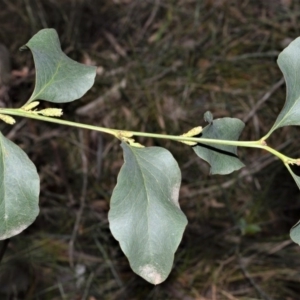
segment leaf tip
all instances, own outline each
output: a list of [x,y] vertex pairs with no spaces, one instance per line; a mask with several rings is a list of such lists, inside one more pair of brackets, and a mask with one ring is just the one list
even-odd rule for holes
[[28,47],[25,45],[24,45],[20,47],[19,50],[20,51],[22,51],[20,52],[24,51],[28,50]]
[[139,274],[145,279],[149,282],[155,285],[159,284],[164,281],[164,279],[160,273],[158,271],[156,267],[150,264],[146,264],[146,265],[140,267],[139,270]]

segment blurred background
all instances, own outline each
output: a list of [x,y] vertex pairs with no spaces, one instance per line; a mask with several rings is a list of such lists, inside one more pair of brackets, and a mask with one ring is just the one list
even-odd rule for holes
[[[164,140],[138,139],[142,144],[161,146],[170,150],[178,161],[183,177],[179,204],[190,221],[175,257],[174,268],[169,278],[160,286],[152,286],[131,271],[127,260],[109,231],[107,216],[110,198],[123,160],[119,141],[104,134],[35,121],[18,119],[15,126],[0,124],[1,131],[21,147],[37,166],[41,179],[40,214],[35,223],[21,234],[11,239],[0,266],[0,299],[117,299],[248,300],[261,299],[296,300],[300,298],[300,248],[289,239],[289,230],[300,218],[300,192],[283,165],[268,153],[258,149],[239,149],[239,156],[247,167],[228,176],[209,176],[209,166],[199,159],[188,146]],[[2,62],[10,75],[3,81],[0,93],[1,107],[20,107],[31,95],[34,85],[34,66],[30,51],[17,51],[41,28],[55,28],[59,34],[63,49],[68,56],[83,63],[98,66],[95,85],[80,101],[56,106],[64,109],[64,119],[122,129],[160,133],[181,134],[196,126],[205,125],[202,114],[209,109],[215,117],[238,117],[247,124],[241,140],[257,140],[270,129],[285,101],[285,86],[276,61],[278,54],[294,39],[300,35],[300,0],[235,0],[47,0],[0,0],[0,42],[8,48],[11,61],[10,69],[6,51],[0,51]],[[299,157],[299,129],[286,127],[275,132],[268,140],[268,144],[292,157]]]

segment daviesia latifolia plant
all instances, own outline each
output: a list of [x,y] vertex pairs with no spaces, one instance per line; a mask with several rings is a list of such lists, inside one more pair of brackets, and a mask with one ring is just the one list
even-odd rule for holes
[[[173,140],[192,148],[197,156],[206,161],[210,166],[210,173],[226,175],[245,166],[238,158],[237,147],[245,147],[260,148],[270,152],[281,160],[300,189],[300,177],[293,172],[291,165],[300,165],[300,158],[291,158],[268,146],[266,141],[274,131],[285,126],[300,125],[300,37],[295,40],[281,52],[278,58],[278,64],[284,76],[287,87],[286,101],[273,126],[266,135],[256,141],[238,141],[245,124],[239,119],[226,117],[215,120],[209,111],[204,114],[204,127],[198,126],[181,135],[170,135],[149,133],[99,127],[60,119],[63,110],[56,108],[38,109],[40,100],[56,103],[70,102],[82,97],[93,85],[97,68],[78,63],[69,58],[62,52],[58,36],[54,29],[44,29],[35,34],[22,49],[30,49],[33,55],[36,71],[35,88],[29,100],[21,108],[0,108],[0,119],[9,124],[15,124],[14,116],[23,117],[107,133],[120,140],[124,156],[124,162],[117,179],[117,184],[112,193],[108,218],[112,234],[119,242],[122,250],[129,260],[132,270],[152,284],[159,284],[165,280],[171,271],[175,252],[180,242],[188,220],[180,208],[178,199],[181,180],[181,172],[175,159],[167,149],[160,147],[145,147],[135,140],[138,136]],[[34,222],[39,212],[39,196],[40,182],[36,168],[23,150],[0,133],[0,239],[5,240],[20,233]],[[300,221],[289,231],[293,241],[300,244]]]

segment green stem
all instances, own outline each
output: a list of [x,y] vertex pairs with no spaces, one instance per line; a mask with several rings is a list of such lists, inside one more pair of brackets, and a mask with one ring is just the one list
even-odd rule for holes
[[273,128],[273,126],[268,133],[263,137],[260,139],[264,141],[268,139],[273,132],[274,131]]
[[115,136],[121,132],[125,132],[130,133],[134,136],[139,136],[166,139],[177,141],[190,141],[200,143],[205,143],[214,144],[235,146],[248,147],[254,147],[258,148],[263,144],[259,141],[234,141],[214,139],[199,138],[174,135],[158,134],[142,132],[128,131],[108,128],[90,125],[74,122],[64,120],[51,117],[42,116],[31,112],[20,109],[4,109],[0,108],[0,113],[10,115],[24,117],[58,124],[98,131],[114,135]]
[[170,135],[158,134],[142,132],[129,131],[135,136],[149,137],[156,138],[167,139],[181,142],[182,141],[190,141],[192,142],[203,143],[221,145],[237,146],[244,147],[261,148],[258,146],[262,146],[262,143],[259,141],[235,141],[225,140],[215,139],[199,138],[182,136],[174,135]]
[[206,144],[219,145],[223,145],[243,147],[260,148],[265,150],[271,153],[276,156],[280,159],[285,163],[296,163],[297,160],[286,156],[272,148],[266,145],[266,144],[263,140],[253,141],[235,141],[214,139],[200,138],[181,136],[176,135],[158,134],[142,132],[128,131],[108,128],[96,126],[74,122],[64,120],[51,117],[48,117],[20,109],[11,109],[1,108],[0,113],[10,115],[23,117],[40,120],[53,123],[86,129],[93,130],[106,133],[113,135],[118,138],[121,138],[123,134],[127,133],[133,136],[138,136],[172,140],[180,142],[187,141]]
[[0,113],[10,115],[24,117],[54,123],[69,126],[75,127],[92,130],[103,132],[114,135],[119,131],[117,130],[102,127],[94,126],[80,123],[68,121],[51,117],[42,116],[31,112],[20,109],[4,109],[0,108]]

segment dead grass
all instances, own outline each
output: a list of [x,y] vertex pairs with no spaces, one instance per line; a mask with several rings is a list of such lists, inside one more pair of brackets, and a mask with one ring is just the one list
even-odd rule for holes
[[[1,129],[24,149],[37,166],[41,177],[41,212],[36,222],[22,234],[12,239],[0,271],[0,291],[5,299],[166,299],[231,300],[262,299],[295,300],[299,298],[300,264],[300,248],[291,242],[288,235],[290,227],[299,219],[300,202],[298,189],[283,167],[269,155],[259,150],[240,149],[239,154],[248,167],[229,176],[209,176],[207,164],[195,157],[190,149],[167,141],[139,139],[146,145],[160,145],[170,149],[180,164],[183,176],[180,203],[189,220],[189,224],[175,259],[174,269],[169,279],[160,286],[153,287],[134,274],[109,231],[107,217],[110,196],[122,163],[122,155],[118,142],[100,134],[29,121],[20,121],[16,130],[1,124]],[[16,51],[39,29],[48,26],[58,29],[64,50],[73,58],[98,65],[98,75],[95,86],[81,101],[63,105],[65,118],[111,127],[153,132],[182,133],[197,125],[204,125],[203,113],[209,109],[216,117],[233,116],[247,121],[242,140],[254,140],[266,133],[274,121],[284,102],[285,88],[279,82],[282,76],[276,64],[276,57],[286,43],[300,34],[299,20],[300,2],[291,0],[265,1],[186,0],[176,1],[146,0],[82,1],[2,0],[0,38],[11,50],[14,70],[24,70],[23,75],[13,79],[7,106],[18,106],[29,96],[34,81],[33,64],[30,55]],[[290,155],[299,156],[297,129],[286,128],[276,132],[268,142]],[[6,277],[7,268],[14,274]]]

